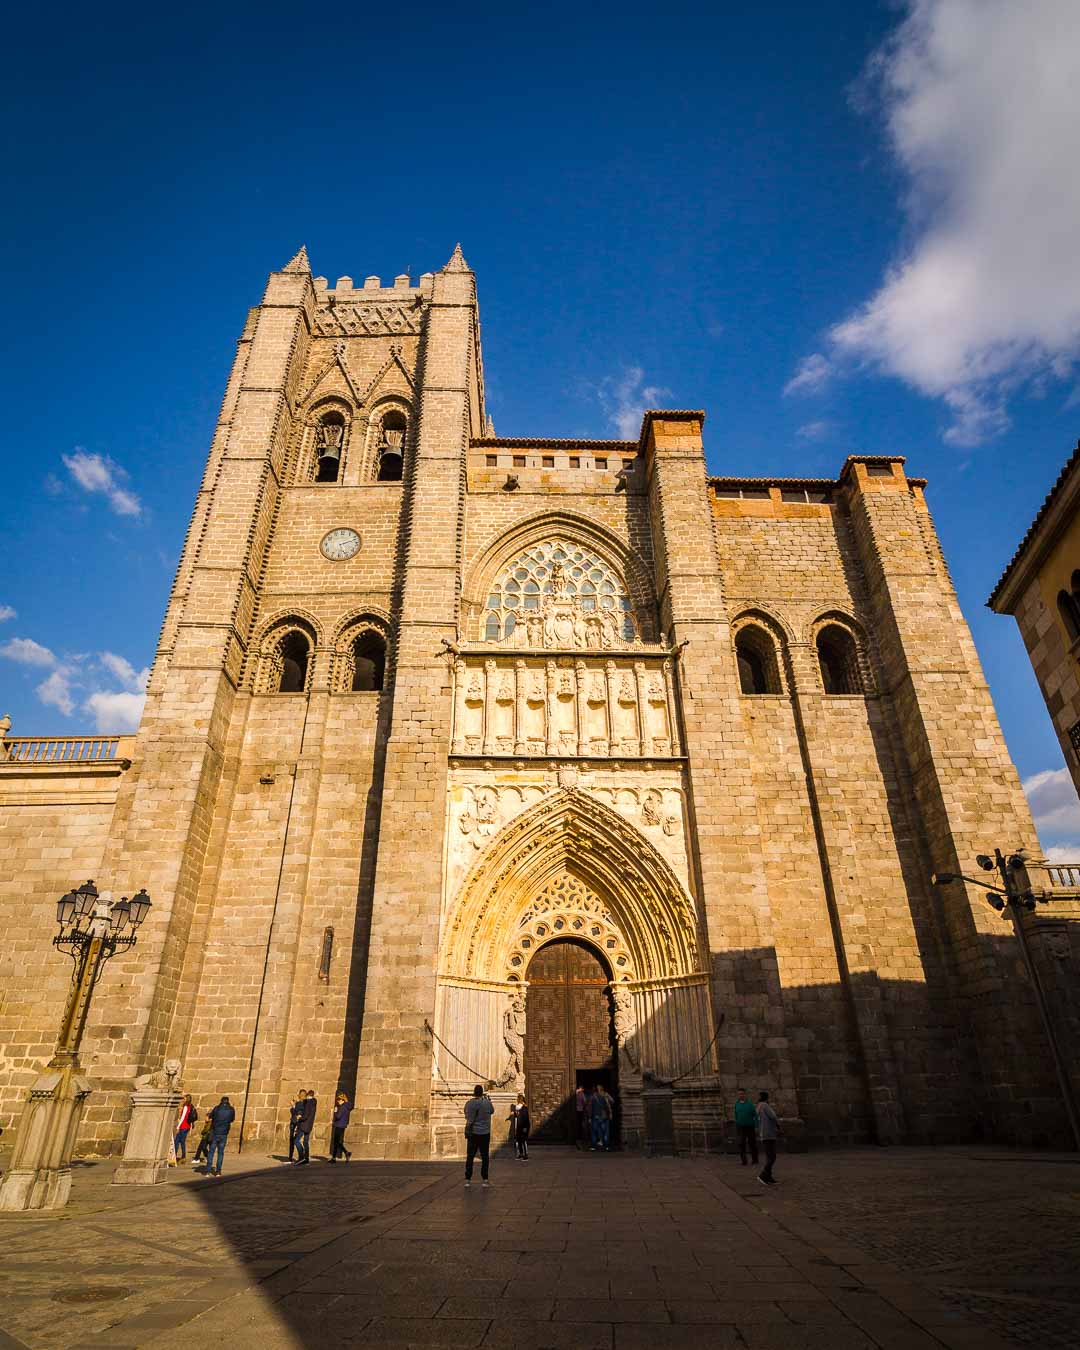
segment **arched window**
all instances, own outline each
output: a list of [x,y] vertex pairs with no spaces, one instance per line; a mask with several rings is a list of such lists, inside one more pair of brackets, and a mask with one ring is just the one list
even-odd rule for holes
[[595,624],[598,612],[609,630],[630,644],[639,636],[633,605],[622,577],[594,550],[561,537],[539,542],[525,549],[506,566],[492,584],[486,602],[487,613],[483,623],[484,640],[497,642],[527,620],[530,612],[544,609],[548,597],[573,599],[575,606]]
[[1074,594],[1061,590],[1058,595],[1057,600],[1058,611],[1069,638],[1070,644],[1080,638],[1080,607]]
[[281,669],[278,685],[278,692],[283,693],[305,692],[310,651],[308,640],[304,634],[296,630],[291,630],[282,640],[280,646]]
[[747,624],[739,629],[735,638],[735,649],[741,692],[745,695],[758,695],[777,694],[782,693],[775,645],[769,634],[761,627],[755,624]]
[[325,483],[337,481],[339,476],[345,429],[345,419],[341,413],[332,411],[327,413],[320,419],[316,431],[316,481]]
[[366,630],[356,637],[352,645],[353,669],[352,692],[381,691],[383,687],[386,655],[386,644],[382,635],[371,630]]
[[823,687],[826,694],[841,695],[864,693],[859,664],[857,647],[851,632],[837,624],[827,624],[819,630],[816,641]]
[[404,413],[396,409],[391,409],[383,415],[377,451],[377,481],[383,482],[402,481],[403,473],[403,461],[408,423]]

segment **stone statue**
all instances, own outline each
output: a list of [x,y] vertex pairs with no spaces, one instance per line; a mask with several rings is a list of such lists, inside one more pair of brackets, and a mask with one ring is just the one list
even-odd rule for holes
[[654,827],[662,825],[662,818],[658,808],[661,800],[657,794],[649,793],[642,803],[641,813],[643,821],[646,826]]
[[526,1028],[526,1011],[524,997],[519,993],[512,993],[503,1018],[503,1038],[510,1055],[507,1064],[496,1086],[505,1086],[512,1082],[519,1087],[523,1084],[524,1071],[523,1067],[524,1043]]
[[152,1090],[165,1091],[172,1093],[179,1093],[180,1089],[179,1084],[181,1069],[180,1061],[172,1059],[165,1061],[164,1066],[156,1070],[136,1077],[134,1081],[134,1088],[136,1092]]
[[636,1071],[638,1066],[630,1045],[630,1040],[636,1031],[636,1018],[634,1013],[632,996],[629,990],[617,984],[612,987],[612,994],[614,1006],[614,1028],[619,1052],[632,1070]]

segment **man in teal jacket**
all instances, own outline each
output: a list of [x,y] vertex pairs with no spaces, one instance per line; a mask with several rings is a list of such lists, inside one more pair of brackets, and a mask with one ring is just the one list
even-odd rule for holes
[[750,1101],[745,1089],[739,1088],[734,1110],[734,1116],[738,1140],[741,1165],[747,1165],[747,1149],[749,1148],[751,1161],[756,1166],[758,1162],[758,1147],[757,1138],[758,1116],[754,1103]]

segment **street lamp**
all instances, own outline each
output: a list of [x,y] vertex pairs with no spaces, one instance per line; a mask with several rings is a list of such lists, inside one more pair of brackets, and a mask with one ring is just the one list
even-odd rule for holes
[[976,855],[976,862],[984,872],[997,872],[1001,885],[993,885],[963,873],[932,873],[931,883],[938,887],[962,881],[985,890],[988,903],[1007,921],[1011,922],[1020,947],[1054,1063],[1075,1147],[1080,1150],[1080,1119],[1067,1066],[1055,1030],[1044,988],[1029,946],[1025,915],[1034,912],[1038,903],[1045,903],[1046,897],[1036,895],[1030,886],[1026,886],[1026,865],[1030,856],[1026,850],[1020,849],[1006,856],[996,848],[992,857],[986,854]]
[[78,1056],[93,991],[106,961],[118,951],[133,946],[152,903],[144,889],[111,905],[108,893],[99,893],[92,880],[60,897],[55,911],[59,930],[52,945],[67,952],[73,962],[72,978],[52,1059],[32,1087],[21,1118],[9,1168],[0,1181],[0,1211],[63,1207],[70,1191],[70,1162],[82,1109],[91,1084],[83,1075]]

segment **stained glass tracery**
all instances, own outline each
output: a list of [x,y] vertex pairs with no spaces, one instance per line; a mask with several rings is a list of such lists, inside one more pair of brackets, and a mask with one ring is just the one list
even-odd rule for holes
[[633,641],[636,635],[632,602],[621,579],[605,560],[588,547],[558,539],[541,541],[526,549],[506,567],[492,586],[486,602],[483,637],[488,641],[499,641],[513,633],[519,621],[528,612],[542,609],[544,597],[554,594],[557,576],[560,594],[574,599],[583,612],[606,610],[621,614],[621,634],[626,641]]

